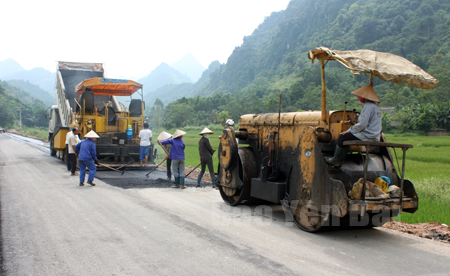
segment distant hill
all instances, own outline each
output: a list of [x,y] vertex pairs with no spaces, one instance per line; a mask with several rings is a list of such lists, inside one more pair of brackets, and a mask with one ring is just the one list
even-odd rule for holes
[[210,74],[220,67],[222,65],[217,61],[213,61],[208,67],[202,74],[200,79],[196,83],[168,84],[163,86],[151,92],[145,93],[144,99],[147,106],[152,106],[157,98],[166,104],[183,97],[191,97],[198,96],[199,92],[210,79]]
[[4,81],[0,81],[0,126],[10,128],[19,122],[19,117],[23,126],[34,127],[48,127],[48,123],[47,118],[43,116],[47,109],[47,105],[38,99],[34,98],[28,93]]
[[11,74],[5,77],[4,80],[21,80],[28,81],[33,84],[37,85],[48,93],[53,98],[55,98],[54,93],[54,89],[56,74],[44,69],[45,68],[37,67],[39,68],[34,68],[30,70],[21,71],[13,74]]
[[3,61],[0,61],[0,80],[5,80],[5,77],[22,71],[26,71],[23,67],[19,65],[16,61],[10,58]]
[[[311,89],[320,85],[320,74],[317,64],[312,65],[307,56],[308,51],[317,47],[323,46],[338,50],[347,50],[368,49],[396,54],[408,59],[441,80],[448,78],[439,67],[448,68],[450,37],[447,30],[450,23],[450,2],[427,0],[401,0],[393,2],[382,0],[367,1],[363,0],[331,0],[327,1],[307,0],[291,0],[286,10],[275,12],[265,19],[250,36],[244,37],[243,44],[235,48],[225,64],[211,76],[211,80],[202,91],[202,95],[209,95],[214,92],[229,93],[233,92],[250,95],[256,94],[261,98],[272,93],[278,94],[283,91],[293,100],[290,104],[285,96],[285,103],[304,109],[316,109],[318,103],[320,108],[320,97],[311,94]],[[335,98],[348,97],[348,90],[355,89],[367,83],[367,78],[351,78],[349,72],[339,67],[335,73],[328,69],[327,82],[328,90],[343,93]],[[381,97],[392,84],[381,82],[375,77],[375,85],[380,85]],[[329,67],[337,67],[341,65],[330,63]],[[308,95],[313,101],[302,98]],[[442,80],[437,89],[442,87]],[[326,103],[332,104],[332,100]]]
[[[37,86],[32,84],[27,81],[20,80],[20,81],[15,80],[11,81],[1,81],[0,84],[5,90],[9,91],[9,95],[17,99],[21,102],[27,105],[31,105],[37,101],[44,103],[47,107],[53,104],[56,104],[56,100],[53,99],[46,94],[48,93]],[[46,101],[41,98],[43,94]]]
[[[36,99],[37,99],[43,102],[48,106],[50,106],[56,104],[56,99],[53,97],[46,91],[41,88],[37,85],[31,83],[31,82],[23,80],[10,80],[5,82],[9,85],[7,87],[11,88],[11,86],[13,86],[20,89],[20,90],[29,94],[28,98],[30,97]],[[22,95],[17,95],[17,97],[28,104],[30,103],[26,101],[26,99],[22,99]],[[15,98],[16,97],[13,92],[12,94]]]
[[[21,80],[30,82],[30,83],[38,86],[42,89],[46,91],[48,95],[55,99],[54,92],[54,86],[56,74],[42,68],[34,68],[30,70],[26,70],[22,67],[15,61],[12,59],[8,59],[0,63],[0,80],[4,80],[8,81],[15,80]],[[43,95],[42,101],[46,102],[47,95]]]
[[192,83],[191,79],[170,66],[166,63],[162,63],[153,70],[150,74],[145,77],[138,80],[139,83],[143,84],[144,88],[144,93],[146,94],[162,86],[169,84]]
[[192,54],[187,54],[180,60],[170,65],[173,68],[189,77],[194,83],[202,76],[202,74],[206,69],[197,60]]

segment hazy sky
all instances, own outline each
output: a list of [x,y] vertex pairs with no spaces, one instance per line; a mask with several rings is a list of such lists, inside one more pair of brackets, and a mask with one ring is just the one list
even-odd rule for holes
[[225,63],[235,47],[242,44],[244,36],[250,35],[271,12],[285,10],[290,0],[127,0],[123,1],[83,0],[72,1],[54,0],[5,0],[0,3],[0,27],[2,39],[0,43],[0,61],[12,58],[27,70],[37,67],[42,67],[54,73],[57,61],[89,62],[105,63],[108,78],[120,77],[136,79],[147,75],[162,62],[170,64],[190,53],[205,67],[215,60]]

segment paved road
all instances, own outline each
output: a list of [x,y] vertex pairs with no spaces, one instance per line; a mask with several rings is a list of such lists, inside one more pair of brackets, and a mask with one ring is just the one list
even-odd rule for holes
[[[378,229],[352,230],[312,234],[301,231],[288,220],[279,206],[244,206],[232,208],[223,203],[217,190],[189,188],[185,190],[146,187],[125,189],[96,179],[97,186],[78,187],[78,177],[71,177],[62,162],[35,148],[0,133],[0,172],[1,220],[3,275],[409,275],[448,275],[450,270],[450,245],[418,238],[388,230]],[[109,172],[110,178],[121,178],[119,173]],[[154,184],[164,174],[153,175]]]

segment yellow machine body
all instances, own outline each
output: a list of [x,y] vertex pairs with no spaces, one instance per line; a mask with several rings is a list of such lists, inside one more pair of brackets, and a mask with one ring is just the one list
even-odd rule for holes
[[[324,72],[325,60],[334,60],[326,51],[316,51],[314,58],[321,60],[322,78],[322,110],[318,111],[300,112],[251,114],[241,115],[237,131],[231,125],[223,130],[219,147],[219,166],[218,187],[224,201],[233,206],[256,200],[261,200],[282,205],[291,214],[294,221],[302,230],[314,232],[326,226],[348,225],[363,226],[382,225],[401,212],[415,212],[418,207],[418,197],[412,182],[404,178],[404,166],[400,177],[395,168],[390,148],[396,147],[405,150],[412,145],[388,143],[381,132],[380,142],[350,143],[350,149],[342,166],[338,167],[325,163],[325,158],[333,156],[339,134],[358,122],[359,113],[353,110],[331,111],[326,110],[326,96]],[[360,178],[373,181],[381,175],[390,179],[392,185],[402,188],[404,194],[399,198],[376,198],[363,196],[361,200],[351,200],[348,195],[354,185]]]

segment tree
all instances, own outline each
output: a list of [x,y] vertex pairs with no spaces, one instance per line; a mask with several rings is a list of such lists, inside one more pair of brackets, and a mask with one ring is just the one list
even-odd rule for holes
[[155,101],[155,102],[149,113],[150,120],[153,126],[158,127],[162,126],[164,119],[163,121],[164,108],[164,104],[161,100],[157,98]]
[[225,124],[226,120],[230,118],[229,113],[228,115],[228,111],[221,111],[218,115],[218,119],[219,123],[223,126],[225,126]]

